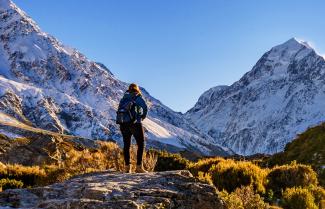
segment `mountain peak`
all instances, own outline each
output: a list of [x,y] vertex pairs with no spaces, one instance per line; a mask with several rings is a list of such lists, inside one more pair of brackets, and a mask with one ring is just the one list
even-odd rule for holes
[[280,61],[289,61],[293,59],[301,59],[303,58],[312,52],[316,52],[315,51],[306,41],[300,40],[296,38],[292,38],[287,41],[283,43],[272,48],[268,54],[268,56],[269,60]]
[[273,48],[273,49],[290,50],[299,50],[304,48],[312,50],[314,50],[308,42],[306,41],[295,38],[292,38],[287,41],[281,44],[274,47]]
[[238,81],[223,90],[219,91],[219,87],[209,90],[203,94],[193,108],[186,113],[186,117],[195,124],[198,129],[202,130],[214,139],[216,144],[220,144],[233,150],[238,154],[245,155],[251,155],[257,153],[275,153],[283,150],[286,143],[290,142],[296,135],[305,131],[308,127],[313,126],[325,121],[325,118],[320,104],[324,104],[325,93],[324,78],[325,63],[315,51],[307,42],[292,38],[285,42],[272,48],[261,57],[252,70],[247,73]]
[[[0,23],[3,29],[4,28],[9,29],[8,25],[11,25],[11,28],[15,28],[16,27],[18,23],[16,24],[9,24],[14,21],[19,22],[21,22],[16,20],[23,20],[23,25],[26,25],[23,27],[27,27],[31,26],[35,30],[40,33],[40,29],[34,21],[23,11],[18,7],[15,4],[15,3],[10,0],[0,0],[0,12],[6,14],[7,14],[8,17],[2,19]],[[2,31],[0,32],[4,33],[6,32]]]
[[281,45],[289,46],[287,47],[294,46],[304,46],[310,49],[313,49],[310,44],[306,41],[298,39],[294,37],[290,39]]

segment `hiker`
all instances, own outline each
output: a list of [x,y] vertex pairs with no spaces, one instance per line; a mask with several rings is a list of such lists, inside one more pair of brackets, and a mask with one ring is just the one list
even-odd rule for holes
[[143,173],[148,172],[143,168],[142,159],[144,148],[144,130],[142,124],[142,120],[146,119],[147,113],[147,105],[145,101],[142,96],[142,94],[138,85],[134,83],[130,84],[128,89],[125,93],[119,104],[117,114],[116,123],[120,125],[120,129],[123,137],[124,146],[123,151],[125,163],[125,172],[131,173],[130,156],[131,137],[133,135],[136,141],[138,149],[137,150],[137,160],[136,173]]

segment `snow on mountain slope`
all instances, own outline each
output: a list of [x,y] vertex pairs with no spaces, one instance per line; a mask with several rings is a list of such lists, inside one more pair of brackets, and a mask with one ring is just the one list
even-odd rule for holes
[[[0,111],[14,117],[23,123],[47,130],[95,139],[115,140],[121,144],[121,136],[117,125],[114,120],[118,103],[128,85],[128,84],[117,79],[104,65],[89,60],[82,54],[73,48],[65,46],[53,37],[41,31],[37,24],[21,10],[11,0],[0,0],[0,107]],[[150,110],[148,119],[144,121],[149,144],[168,144],[179,149],[188,149],[206,154],[228,154],[222,148],[215,144],[211,137],[201,132],[181,114],[174,112],[159,101],[149,95],[149,93],[142,89],[145,98],[148,102]]]
[[306,43],[293,38],[286,42],[273,48],[262,56],[252,70],[244,75],[241,79],[230,86],[215,87],[209,90],[202,95],[195,106],[186,113],[186,117],[192,120],[198,127],[216,140],[216,142],[230,148],[239,154],[248,155],[256,153],[274,153],[283,150],[285,144],[292,140],[298,134],[306,130],[308,127],[316,125],[325,120],[325,114],[324,110],[325,104],[325,63],[324,58],[319,55]]

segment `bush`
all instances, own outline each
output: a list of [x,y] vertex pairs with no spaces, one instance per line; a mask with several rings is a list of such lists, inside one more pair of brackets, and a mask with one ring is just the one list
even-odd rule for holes
[[198,176],[199,172],[207,173],[212,166],[213,165],[217,164],[222,161],[224,161],[224,159],[219,157],[215,157],[217,158],[210,158],[202,159],[195,163],[193,163],[191,164],[189,169],[191,173],[195,176]]
[[23,187],[23,183],[22,181],[18,181],[13,179],[4,178],[6,179],[1,179],[0,182],[0,190],[3,191],[1,190],[12,189],[21,188]]
[[274,167],[269,173],[267,177],[268,182],[267,187],[268,190],[272,190],[277,197],[279,197],[283,191],[287,188],[296,187],[300,187],[298,186],[305,187],[311,185],[317,185],[317,175],[311,167],[311,166],[304,165],[300,164],[292,163],[293,164]]
[[212,179],[210,173],[206,173],[202,172],[199,171],[197,176],[196,176],[198,180],[204,183],[206,183],[212,185],[213,185]]
[[263,200],[260,196],[260,195],[254,193],[253,189],[250,187],[240,187],[242,188],[238,188],[233,192],[229,194],[226,191],[220,192],[220,196],[223,201],[228,209],[267,209],[271,207],[266,203]]
[[167,152],[163,151],[159,151],[161,152],[157,152],[158,157],[157,162],[155,166],[155,171],[160,171],[177,170],[181,170],[188,169],[189,167],[189,161],[185,159],[178,154],[171,154]]
[[46,178],[43,183],[46,185],[55,183],[62,182],[67,179],[73,176],[68,172],[66,168],[57,166],[58,165],[48,165],[43,167],[46,173]]
[[249,162],[240,161],[236,162],[232,160],[225,160],[216,165],[213,165],[209,171],[211,175],[213,184],[220,190],[225,190],[228,192],[233,192],[237,188],[244,186],[251,186],[257,192],[262,193],[266,192],[264,187],[265,181],[266,171],[255,165]]
[[11,165],[6,165],[6,167],[0,169],[0,178],[5,178],[17,180],[22,182],[26,186],[32,186],[37,184],[41,184],[45,179],[46,175],[45,171],[38,166],[31,166]]
[[325,200],[325,189],[321,187],[317,186],[309,186],[308,188],[309,190],[312,194],[314,196],[316,205],[318,205],[320,209],[321,207],[321,201],[324,200]]
[[303,188],[299,187],[298,188],[294,187],[292,188],[287,188],[283,194],[283,198],[282,203],[285,208],[290,209],[316,209],[318,208],[314,200],[315,200],[312,194],[307,188]]

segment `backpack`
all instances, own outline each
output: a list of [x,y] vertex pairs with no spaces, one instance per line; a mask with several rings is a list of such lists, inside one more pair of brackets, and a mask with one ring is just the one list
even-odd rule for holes
[[116,119],[116,123],[119,124],[130,123],[134,123],[136,119],[135,108],[135,101],[137,97],[125,97],[127,98],[122,98],[117,111]]

